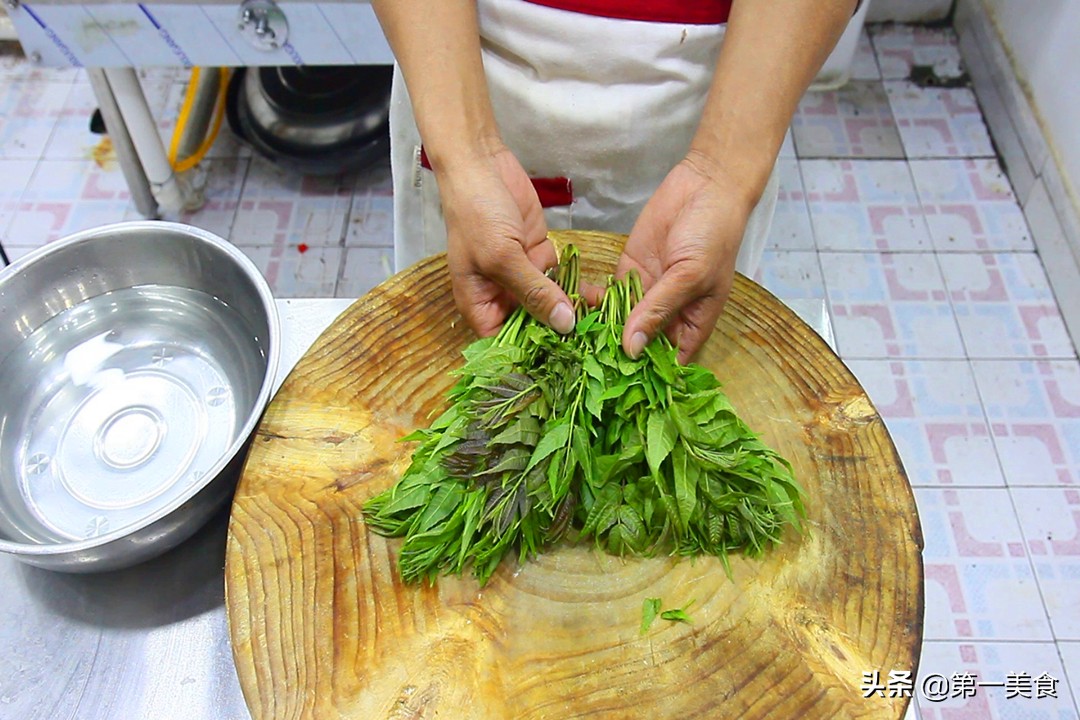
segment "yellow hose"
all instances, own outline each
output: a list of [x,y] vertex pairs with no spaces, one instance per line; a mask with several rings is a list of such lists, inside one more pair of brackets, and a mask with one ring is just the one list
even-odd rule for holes
[[210,130],[205,139],[191,156],[178,161],[177,157],[180,141],[187,124],[194,103],[197,85],[201,72],[200,67],[194,67],[171,139],[168,158],[174,172],[184,172],[196,166],[205,156],[213,144],[219,132],[225,113],[226,97],[230,72],[227,68],[219,68],[220,78],[217,100]]

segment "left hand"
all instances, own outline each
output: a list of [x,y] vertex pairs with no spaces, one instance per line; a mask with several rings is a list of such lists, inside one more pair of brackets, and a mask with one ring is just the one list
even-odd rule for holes
[[647,343],[661,331],[679,348],[678,361],[684,364],[701,347],[712,332],[732,286],[736,260],[748,218],[756,202],[716,163],[702,154],[692,152],[672,169],[643,209],[631,232],[616,270],[616,277],[622,277],[630,268],[639,271],[646,293],[627,319],[622,340],[624,351],[636,358]]

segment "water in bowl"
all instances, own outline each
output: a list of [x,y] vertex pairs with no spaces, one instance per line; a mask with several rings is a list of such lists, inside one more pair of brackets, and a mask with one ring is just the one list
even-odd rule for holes
[[190,492],[232,444],[258,394],[267,361],[242,315],[205,293],[178,287],[146,286],[110,292],[66,309],[24,339],[0,364],[0,492],[4,497],[0,507],[0,536],[23,542],[47,543],[91,538],[131,526]]

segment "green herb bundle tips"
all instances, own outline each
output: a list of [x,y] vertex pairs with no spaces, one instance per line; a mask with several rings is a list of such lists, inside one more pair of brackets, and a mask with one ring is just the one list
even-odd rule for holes
[[675,349],[662,335],[648,345],[636,361],[620,348],[623,325],[642,292],[640,280],[633,272],[622,280],[609,279],[601,307],[590,311],[579,296],[579,252],[568,245],[553,276],[574,302],[579,317],[574,331],[563,337],[517,308],[497,336],[472,342],[464,351],[465,362],[449,395],[449,408],[429,426],[403,439],[420,442],[402,479],[364,504],[365,521],[377,534],[404,538],[399,555],[399,570],[404,581],[433,580],[441,573],[461,574],[468,565],[483,584],[509,551],[523,561],[564,536],[592,540],[601,548],[615,555],[718,555],[729,573],[728,554],[738,551],[755,558],[780,540],[787,524],[799,528],[804,512],[799,489],[787,462],[765,444],[739,419],[712,372],[696,364],[678,365]]

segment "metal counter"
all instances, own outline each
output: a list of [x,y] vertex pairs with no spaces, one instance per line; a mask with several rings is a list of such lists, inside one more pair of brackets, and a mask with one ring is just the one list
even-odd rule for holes
[[[103,718],[122,720],[244,720],[250,717],[241,693],[231,655],[224,603],[224,563],[228,516],[226,508],[189,540],[167,554],[131,569],[95,575],[69,575],[37,569],[0,555],[0,720],[65,720]],[[278,387],[316,337],[353,301],[346,299],[277,301],[282,320],[283,349],[277,382]],[[822,300],[800,300],[787,303],[832,345],[831,325]]]

